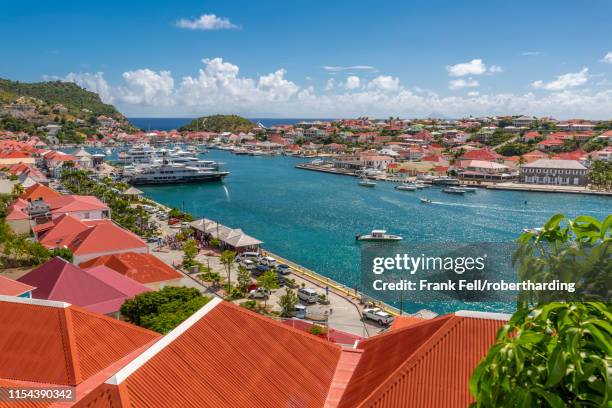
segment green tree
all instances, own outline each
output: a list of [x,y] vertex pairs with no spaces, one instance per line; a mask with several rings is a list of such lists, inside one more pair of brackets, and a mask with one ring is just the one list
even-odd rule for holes
[[226,269],[227,274],[227,278],[228,294],[231,294],[231,287],[232,289],[231,280],[231,270],[235,260],[236,254],[234,251],[226,250],[221,253],[220,260]]
[[295,307],[298,302],[297,296],[293,290],[286,288],[284,294],[279,298],[278,303],[281,309],[281,316],[286,317],[291,317]]
[[194,239],[190,239],[185,242],[183,249],[184,254],[183,259],[183,267],[189,268],[195,264],[195,258],[198,252],[196,241]]
[[[257,277],[258,284],[267,291],[278,288],[278,280],[277,275],[275,271],[269,271]],[[264,298],[264,307],[268,306],[267,305],[267,297]]]
[[49,254],[51,258],[56,257],[60,257],[69,262],[73,262],[73,254],[72,252],[69,248],[63,247],[59,248],[55,248],[51,250]]
[[251,279],[250,272],[243,266],[239,266],[238,270],[237,281],[239,290],[243,293],[246,293],[251,283]]
[[[612,388],[610,373],[612,365],[612,304],[593,301],[550,302],[546,296],[531,293],[520,297],[516,311],[508,323],[499,330],[495,344],[474,371],[470,383],[470,390],[475,399],[474,407],[610,407]],[[587,295],[603,291],[606,296],[612,276],[611,251],[612,215],[601,222],[593,218],[582,216],[570,221],[560,214],[551,217],[540,233],[525,233],[519,239],[519,247],[514,255],[514,262],[519,265],[520,280],[547,281],[553,279],[570,280],[582,285],[582,296],[588,299]]]
[[146,292],[126,301],[121,307],[121,314],[130,322],[149,329],[157,331],[163,334],[167,333],[198,310],[211,299],[202,295],[200,291],[194,288],[168,286],[158,291]]

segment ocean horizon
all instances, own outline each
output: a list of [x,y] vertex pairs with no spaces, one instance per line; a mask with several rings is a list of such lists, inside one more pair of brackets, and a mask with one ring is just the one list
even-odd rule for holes
[[[167,131],[177,129],[195,119],[195,117],[167,117],[163,118],[159,117],[153,117],[149,118],[143,117],[127,117],[128,121],[134,126],[145,131],[152,131],[156,130],[161,131]],[[303,121],[326,121],[337,120],[337,118],[246,118],[256,123],[261,123],[263,126],[268,127],[276,125],[285,125],[294,124]]]

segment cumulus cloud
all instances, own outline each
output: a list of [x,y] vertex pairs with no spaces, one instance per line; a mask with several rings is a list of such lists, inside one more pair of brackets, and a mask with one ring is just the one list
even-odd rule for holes
[[336,85],[336,83],[335,79],[331,78],[332,79],[328,79],[324,88],[325,91],[329,91],[334,89]]
[[450,76],[454,76],[456,77],[468,75],[479,75],[483,74],[487,71],[486,66],[481,59],[474,59],[469,62],[456,64],[448,66],[446,68]]
[[43,80],[58,80],[66,82],[73,82],[83,88],[98,94],[103,102],[108,103],[113,103],[114,99],[113,92],[104,77],[103,72],[89,73],[76,73],[70,72],[64,77],[45,75],[43,76]]
[[390,76],[381,75],[371,80],[368,85],[370,88],[377,89],[383,91],[394,91],[399,89],[400,82],[399,78]]
[[555,80],[549,82],[545,82],[541,80],[536,81],[531,84],[533,88],[539,89],[543,89],[551,91],[559,91],[564,90],[568,88],[576,87],[585,84],[588,80],[589,76],[588,72],[588,68],[584,68],[580,71],[575,73],[569,73],[562,75],[558,76]]
[[478,81],[471,78],[467,78],[469,79],[458,79],[449,81],[448,89],[453,90],[460,89],[463,88],[476,87],[480,86]]
[[378,71],[375,67],[367,65],[355,65],[351,66],[322,66],[325,71],[333,72],[337,72],[355,70],[369,71],[371,72]]
[[183,18],[177,21],[176,24],[177,27],[192,30],[211,30],[234,29],[238,29],[241,27],[234,24],[227,18],[223,17],[219,17],[214,14],[204,14],[199,17],[195,19],[189,19]]
[[[569,87],[561,89],[557,86],[541,96],[533,93],[498,93],[488,94],[469,92],[465,95],[442,95],[433,91],[420,89],[409,89],[401,85],[399,78],[381,75],[367,82],[360,78],[360,87],[350,90],[346,88],[346,82],[339,83],[331,78],[333,86],[325,92],[312,86],[302,87],[287,78],[288,73],[283,69],[255,77],[241,76],[239,67],[220,58],[202,59],[202,66],[195,74],[174,79],[169,71],[154,71],[146,68],[127,72],[120,78],[121,82],[115,85],[108,84],[102,73],[71,73],[60,79],[78,83],[86,88],[100,93],[106,102],[114,102],[125,114],[137,116],[200,115],[214,113],[235,113],[250,117],[348,117],[366,114],[381,117],[395,116],[410,117],[426,116],[436,111],[449,117],[513,114],[550,115],[562,118],[573,117],[608,118],[612,109],[612,89],[591,90]],[[454,78],[469,83],[476,80],[469,76],[465,78]],[[541,87],[551,86],[542,82]]]
[[600,61],[604,63],[611,64],[612,64],[612,52],[608,52]]
[[347,77],[346,81],[345,86],[346,89],[351,90],[356,89],[361,87],[361,81],[359,77],[354,75],[352,76]]
[[503,68],[501,66],[497,65],[493,65],[489,68],[489,72],[492,73],[499,73],[503,72]]

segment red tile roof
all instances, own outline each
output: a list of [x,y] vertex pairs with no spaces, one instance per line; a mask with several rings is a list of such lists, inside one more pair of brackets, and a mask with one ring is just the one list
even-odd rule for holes
[[502,157],[501,155],[489,149],[476,149],[478,150],[473,150],[465,153],[461,156],[461,160],[495,160]]
[[106,314],[118,311],[126,299],[148,290],[146,287],[128,279],[127,284],[122,275],[113,277],[114,271],[101,278],[98,275],[100,271],[89,273],[60,258],[56,257],[18,279],[20,282],[37,287],[32,293],[32,298],[67,302],[77,305],[94,312]]
[[60,385],[76,385],[87,379],[126,355],[160,337],[156,333],[64,303],[9,297],[0,297],[0,379],[11,381],[24,381]]
[[125,252],[132,250],[148,250],[147,244],[135,234],[121,228],[110,221],[100,222],[88,229],[77,234],[67,246],[75,255],[80,255],[102,253]]
[[459,312],[454,315],[447,315],[366,339],[358,344],[356,348],[363,349],[363,354],[339,404],[339,408],[374,407],[400,408],[417,407],[439,407],[452,408],[467,407],[472,400],[469,390],[469,381],[472,371],[494,343],[497,331],[509,316],[504,316],[473,312]]
[[65,195],[61,195],[61,196],[49,199],[44,201],[50,206],[52,214],[58,214],[74,212],[80,212],[100,210],[107,210],[110,208],[95,196]]
[[163,262],[158,258],[151,254],[144,254],[132,252],[125,252],[123,253],[103,256],[81,263],[79,267],[88,268],[95,266],[104,265],[140,283],[148,283],[172,280],[183,278],[182,274]]
[[391,325],[390,329],[391,331],[396,330],[414,325],[419,323],[423,323],[424,319],[423,318],[401,315],[395,317]]
[[34,287],[0,275],[0,295],[15,296],[19,296],[31,291],[36,288]]
[[102,400],[108,401],[107,407],[233,407],[323,407],[342,353],[340,347],[306,333],[299,331],[230,303],[215,298],[158,342],[108,380],[106,384],[90,394],[78,407],[95,407]]
[[42,184],[37,183],[25,189],[25,190],[20,197],[21,199],[34,201],[40,199],[44,200],[46,202],[51,199],[63,196],[58,192]]

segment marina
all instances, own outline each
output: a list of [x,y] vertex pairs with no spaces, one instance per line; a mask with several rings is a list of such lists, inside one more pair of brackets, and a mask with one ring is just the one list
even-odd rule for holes
[[[225,163],[224,167],[232,173],[221,182],[194,184],[138,187],[149,197],[163,204],[176,207],[193,214],[197,218],[205,217],[242,228],[251,235],[262,241],[265,249],[351,288],[359,287],[360,278],[360,244],[355,241],[355,234],[378,228],[393,230],[393,233],[405,237],[403,243],[492,242],[511,242],[526,228],[540,226],[554,214],[560,212],[572,217],[582,214],[602,218],[609,213],[609,197],[571,194],[552,195],[543,193],[481,189],[475,194],[456,195],[442,193],[442,185],[419,190],[419,196],[394,190],[395,183],[380,183],[374,188],[363,188],[357,185],[355,178],[300,170],[296,166],[309,160],[289,157],[275,157],[237,156],[223,150],[210,150],[205,159]],[[425,308],[441,313],[463,308],[489,310],[481,305],[469,305],[446,302],[424,305],[414,304],[404,299],[404,311],[412,313]]]

